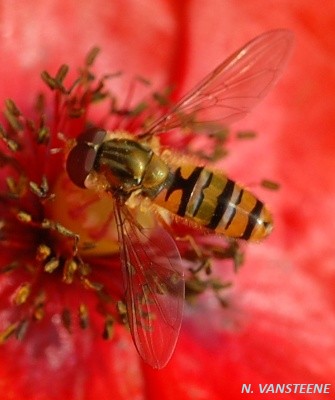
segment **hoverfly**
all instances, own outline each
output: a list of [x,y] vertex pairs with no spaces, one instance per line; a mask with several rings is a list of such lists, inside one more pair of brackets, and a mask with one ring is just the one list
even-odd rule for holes
[[121,262],[124,276],[126,307],[131,334],[139,355],[151,366],[158,369],[164,367],[171,357],[175,347],[181,325],[184,297],[184,278],[181,260],[176,244],[168,232],[158,223],[150,227],[143,227],[133,216],[130,203],[148,202],[156,210],[167,210],[170,214],[185,219],[206,230],[232,238],[258,241],[267,236],[272,228],[272,218],[264,204],[248,191],[241,187],[224,175],[179,159],[167,159],[157,145],[153,145],[154,136],[187,125],[190,120],[198,126],[210,122],[221,122],[228,124],[245,116],[267,93],[280,75],[291,48],[292,34],[285,30],[273,30],[258,36],[233,54],[216,68],[167,112],[150,125],[146,130],[136,136],[122,131],[111,132],[96,128],[87,130],[79,136],[67,159],[67,173],[76,186],[110,193],[117,227]]

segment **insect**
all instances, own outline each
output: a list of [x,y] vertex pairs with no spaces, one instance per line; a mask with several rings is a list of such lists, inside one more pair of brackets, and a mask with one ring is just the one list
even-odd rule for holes
[[121,261],[124,278],[126,305],[130,329],[136,348],[143,359],[153,367],[158,369],[164,367],[172,356],[180,330],[184,298],[184,278],[181,260],[176,244],[165,228],[157,222],[153,226],[145,227],[135,219],[131,210],[146,201],[157,210],[166,210],[171,214],[190,221],[197,226],[227,237],[258,241],[267,236],[272,228],[272,218],[264,204],[248,191],[238,185],[223,174],[179,159],[169,160],[154,142],[154,137],[161,133],[187,125],[191,121],[199,126],[212,121],[228,124],[245,116],[270,89],[280,75],[291,48],[292,34],[285,30],[273,30],[258,36],[233,54],[208,75],[165,114],[154,122],[143,132],[135,136],[125,132],[109,132],[103,129],[95,128],[83,132],[67,157],[67,172],[73,183],[80,187],[110,193],[117,227]]

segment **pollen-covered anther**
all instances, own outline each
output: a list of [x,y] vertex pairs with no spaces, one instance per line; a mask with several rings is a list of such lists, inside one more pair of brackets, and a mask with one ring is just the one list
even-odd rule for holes
[[113,317],[109,314],[108,313],[105,317],[104,329],[102,335],[103,339],[105,339],[107,340],[112,338],[114,333],[114,329],[115,321]]
[[63,86],[63,82],[66,76],[69,69],[69,67],[65,64],[63,64],[58,70],[54,78],[47,71],[43,71],[41,74],[42,79],[47,85],[51,90],[57,90],[65,94],[67,94],[70,92]]
[[29,184],[29,188],[32,193],[36,195],[39,199],[44,200],[49,200],[54,199],[55,195],[54,193],[49,193],[49,185],[46,177],[44,176],[43,175],[41,183],[39,186],[36,182],[30,181]]
[[116,305],[117,306],[117,310],[119,314],[119,315],[123,315],[127,314],[127,310],[126,305],[123,301],[118,301]]
[[44,264],[44,271],[50,273],[54,272],[54,270],[58,268],[60,264],[59,258],[53,257]]
[[45,144],[49,141],[50,134],[50,130],[48,127],[44,126],[39,129],[38,130],[36,136],[36,140],[38,144],[46,143]]
[[[73,313],[70,309],[64,308],[61,313],[61,319],[62,323],[66,330],[70,333],[72,333],[72,330],[73,326],[75,320],[76,322],[76,317],[75,319]],[[81,329],[86,329],[89,325],[89,314],[88,309],[86,305],[82,303],[79,307],[78,310],[78,324]]]
[[36,260],[39,261],[43,261],[47,259],[50,256],[51,252],[51,248],[48,246],[44,244],[40,244],[37,248],[36,253]]
[[98,282],[93,282],[87,278],[82,278],[82,280],[81,280],[83,284],[86,289],[90,289],[95,291],[98,292],[102,291],[104,285]]
[[68,284],[74,283],[73,282],[75,274],[78,269],[78,264],[76,260],[72,259],[67,259],[65,262],[63,270],[63,282],[64,282]]
[[11,127],[17,132],[23,131],[25,119],[23,117],[21,112],[13,100],[9,99],[6,99],[5,104],[5,108],[4,115]]
[[91,268],[89,264],[82,261],[81,260],[78,264],[78,270],[81,275],[82,276],[86,276],[90,274],[92,269]]
[[44,291],[42,291],[35,297],[34,302],[34,308],[32,316],[36,321],[38,321],[42,320],[45,314],[45,306],[46,296]]
[[10,151],[14,153],[17,152],[21,148],[20,144],[11,138],[10,138],[1,125],[0,126],[0,139],[7,147]]
[[126,305],[123,301],[118,301],[116,304],[116,309],[121,321],[124,325],[127,325],[128,323],[128,317]]
[[26,180],[25,176],[22,175],[21,174],[17,180],[11,177],[6,177],[6,183],[10,196],[16,198],[20,198],[25,193],[26,189]]
[[7,341],[10,337],[14,335],[19,325],[19,321],[6,326],[8,327],[4,329],[4,330],[0,332],[0,344],[2,344]]
[[20,320],[10,324],[2,331],[0,333],[0,345],[4,344],[8,339],[14,336],[19,340],[23,339],[27,331],[30,322],[28,319],[24,318]]
[[82,329],[86,329],[88,327],[89,323],[89,314],[87,306],[84,304],[80,304],[78,312],[79,322],[79,324]]
[[57,222],[45,218],[42,222],[41,224],[41,228],[46,229],[53,231],[54,231],[67,238],[71,238],[74,242],[73,247],[73,255],[77,254],[78,251],[79,235],[78,235],[66,228],[64,226]]
[[39,304],[38,307],[35,308],[33,314],[33,318],[37,321],[39,321],[43,319],[45,315],[44,304]]
[[20,305],[25,304],[31,292],[31,284],[29,283],[25,283],[21,285],[16,291],[13,298],[13,301],[15,305]]
[[17,219],[21,222],[25,223],[29,223],[32,222],[32,216],[28,213],[24,211],[19,211],[16,215]]

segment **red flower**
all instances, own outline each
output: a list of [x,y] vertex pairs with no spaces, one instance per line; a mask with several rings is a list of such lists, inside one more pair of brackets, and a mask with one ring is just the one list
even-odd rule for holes
[[[180,93],[189,88],[224,57],[255,35],[278,26],[292,29],[296,37],[296,48],[286,74],[270,98],[237,127],[257,130],[257,140],[235,144],[224,166],[230,177],[246,183],[265,177],[281,183],[281,191],[263,194],[274,214],[275,231],[265,244],[248,246],[245,264],[235,279],[224,309],[209,295],[186,309],[181,335],[173,358],[166,368],[157,372],[140,362],[129,335],[121,325],[116,324],[113,339],[106,342],[99,336],[105,322],[109,328],[108,311],[98,309],[94,290],[84,290],[76,280],[71,285],[73,261],[79,265],[73,250],[76,239],[64,229],[67,220],[53,226],[63,213],[62,206],[73,208],[72,193],[62,187],[62,177],[57,176],[63,157],[56,149],[65,147],[57,132],[64,131],[74,137],[82,130],[86,115],[78,119],[53,119],[58,125],[48,126],[53,110],[46,100],[45,118],[16,138],[30,152],[18,150],[12,158],[1,157],[1,193],[12,193],[11,197],[2,195],[2,267],[4,271],[0,280],[0,324],[4,330],[3,339],[15,332],[23,340],[7,339],[1,348],[0,375],[0,398],[55,399],[110,399],[158,398],[167,399],[232,399],[241,397],[242,383],[252,384],[255,392],[258,383],[331,383],[334,362],[333,321],[334,303],[332,294],[334,249],[329,243],[334,228],[330,220],[334,193],[333,118],[330,99],[335,84],[329,33],[334,12],[310,3],[270,5],[262,0],[244,2],[238,6],[220,1],[212,4],[155,2],[128,5],[85,2],[75,9],[70,3],[29,3],[13,9],[9,3],[3,10],[1,51],[2,99],[13,98],[24,116],[35,117],[34,103],[42,86],[38,76],[43,69],[55,73],[62,62],[70,65],[69,83],[89,48],[96,44],[104,48],[94,71],[103,73],[124,70],[126,79],[114,79],[110,85],[121,103],[128,92],[130,77],[137,75],[150,78],[156,88],[175,83]],[[53,161],[45,159],[37,143],[48,130],[52,133]],[[112,275],[109,282],[121,282],[118,261],[114,270],[102,260],[94,276]],[[48,165],[48,182],[57,197],[50,199],[40,172]],[[10,103],[7,108],[18,124],[27,124]],[[134,103],[145,94],[143,87],[132,96]],[[122,293],[122,287],[117,284],[109,289],[113,294]],[[89,277],[85,284],[94,288],[99,282]],[[36,273],[37,265],[44,265],[47,271]],[[29,172],[28,180],[36,185],[27,187],[25,170]],[[33,316],[37,321],[27,323],[26,315]],[[70,104],[80,114],[81,104]],[[90,235],[102,233],[89,230]],[[86,322],[91,326],[82,330]]]

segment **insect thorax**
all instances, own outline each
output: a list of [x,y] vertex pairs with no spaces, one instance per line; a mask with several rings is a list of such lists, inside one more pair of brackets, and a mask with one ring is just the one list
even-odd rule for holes
[[96,173],[104,175],[112,191],[121,191],[128,194],[139,189],[146,195],[150,197],[155,196],[162,188],[169,175],[169,168],[165,162],[158,156],[153,151],[149,146],[130,139],[116,138],[107,141],[101,144],[97,155],[95,169]]

